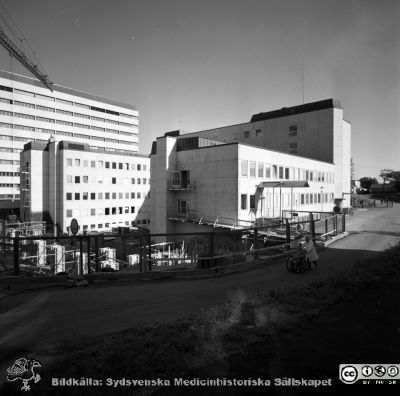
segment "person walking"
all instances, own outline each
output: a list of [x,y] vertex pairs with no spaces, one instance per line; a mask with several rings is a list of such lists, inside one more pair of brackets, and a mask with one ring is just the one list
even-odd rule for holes
[[314,263],[315,269],[318,265],[318,261],[319,257],[315,246],[313,241],[312,240],[308,234],[305,239],[306,243],[305,241],[306,258],[308,266],[308,269],[311,269],[311,263]]

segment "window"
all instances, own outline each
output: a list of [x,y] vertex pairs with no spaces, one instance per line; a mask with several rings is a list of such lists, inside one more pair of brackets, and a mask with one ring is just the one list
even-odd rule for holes
[[256,162],[250,161],[250,177],[255,177],[256,175]]
[[123,163],[119,163],[118,166],[119,164],[119,169],[123,169]]
[[279,179],[283,179],[283,171],[284,173],[283,167],[279,167]]
[[117,208],[116,207],[112,207],[112,215],[116,215],[117,211]]
[[95,208],[91,208],[90,210],[91,216],[95,216],[96,214],[96,209]]
[[83,192],[82,195],[82,199],[84,200],[88,200],[88,192]]
[[244,138],[249,138],[250,134],[250,132],[248,131],[244,131]]
[[313,194],[310,194],[310,204],[313,204]]
[[103,199],[103,194],[104,193],[100,192],[98,194],[98,199]]
[[310,171],[306,170],[306,180],[309,181],[309,172]]
[[66,217],[72,217],[72,209],[67,209],[66,213]]
[[116,162],[112,162],[112,169],[116,169]]
[[187,213],[187,201],[185,200],[178,200],[178,212],[179,214],[186,215]]
[[141,194],[139,191],[137,194],[137,198],[140,199],[141,198]]
[[72,179],[72,175],[67,175],[67,183],[72,183],[73,182]]
[[123,207],[118,207],[118,214],[123,214]]
[[135,199],[135,192],[131,192],[131,199]]
[[78,166],[79,168],[80,164],[80,159],[75,159],[75,166]]
[[131,206],[131,213],[135,213],[135,207],[133,206]]
[[264,164],[262,163],[258,163],[258,172],[257,176],[263,178],[264,176]]
[[110,168],[110,162],[105,162],[105,168],[108,169]]
[[129,199],[129,192],[125,192],[125,199]]
[[277,165],[273,165],[273,178],[276,178],[274,179],[278,178],[278,167]]
[[96,161],[91,161],[91,167],[94,168],[95,168],[96,164]]
[[288,180],[289,180],[289,168],[286,167],[285,170],[285,179]]
[[110,215],[110,208],[105,208],[105,215]]
[[137,170],[140,171],[141,169],[141,165],[139,164],[137,164]]
[[66,193],[66,199],[68,200],[72,200],[72,193]]
[[301,205],[304,205],[305,201],[304,198],[305,198],[303,193],[302,195],[301,193]]
[[110,194],[111,193],[107,192],[105,194],[105,199],[110,199]]
[[99,168],[103,168],[103,161],[98,160],[100,161],[98,161],[98,166]]
[[141,179],[139,178],[137,178],[137,184],[141,184]]
[[119,196],[118,194],[119,199],[123,199],[123,193],[121,192],[119,192]]
[[270,164],[266,164],[265,167],[265,178],[270,179],[271,177],[271,169]]
[[95,200],[96,198],[96,193],[92,192],[90,195],[91,200]]
[[75,176],[75,184],[79,184],[80,182],[80,176]]
[[246,160],[242,160],[241,163],[241,176],[243,177],[247,177],[248,175],[248,161]]
[[256,129],[256,137],[261,136],[261,132],[262,134],[261,130],[262,129]]
[[67,158],[67,166],[72,166],[72,158]]
[[298,130],[297,125],[290,125],[289,128],[289,137],[296,137],[297,135]]
[[313,181],[313,171],[310,171],[310,181]]
[[116,179],[114,176],[112,179],[112,184],[116,184]]
[[88,176],[83,176],[82,179],[83,179],[83,183],[88,183]]
[[147,179],[145,178],[143,178],[143,184],[146,184],[147,183]]
[[241,208],[242,210],[246,210],[247,208],[247,194],[241,194]]
[[80,193],[75,193],[75,200],[80,200]]
[[250,209],[255,209],[256,207],[255,199],[255,195],[250,195]]

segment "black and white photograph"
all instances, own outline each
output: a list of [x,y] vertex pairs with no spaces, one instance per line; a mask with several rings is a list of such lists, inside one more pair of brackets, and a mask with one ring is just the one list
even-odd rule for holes
[[400,395],[400,1],[389,0],[0,0],[0,394],[6,396],[89,395],[180,396],[241,395]]

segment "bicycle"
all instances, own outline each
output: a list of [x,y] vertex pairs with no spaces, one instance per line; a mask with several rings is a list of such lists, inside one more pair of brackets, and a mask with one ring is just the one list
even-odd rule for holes
[[304,273],[307,269],[307,265],[306,258],[304,257],[300,257],[296,258],[291,256],[289,258],[288,256],[286,263],[286,267],[289,272],[300,273]]

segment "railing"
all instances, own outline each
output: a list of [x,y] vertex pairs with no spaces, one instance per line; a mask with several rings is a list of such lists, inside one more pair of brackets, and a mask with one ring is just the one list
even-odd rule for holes
[[[127,234],[103,234],[54,237],[50,236],[30,236],[0,237],[0,275],[41,276],[67,275],[76,277],[84,274],[121,271],[129,273],[155,271],[186,270],[196,268],[208,268],[245,262],[269,256],[286,250],[296,235],[298,240],[308,234],[315,240],[325,241],[341,232],[345,232],[345,215],[336,215],[320,219],[314,219],[312,214],[308,220],[292,222],[287,219],[283,223],[243,228],[225,227],[217,228],[217,222],[223,218],[212,219],[216,227],[207,232],[162,234],[146,234],[138,232]],[[155,238],[163,240],[163,243],[154,243]],[[190,212],[185,214],[185,218],[190,218]]]

